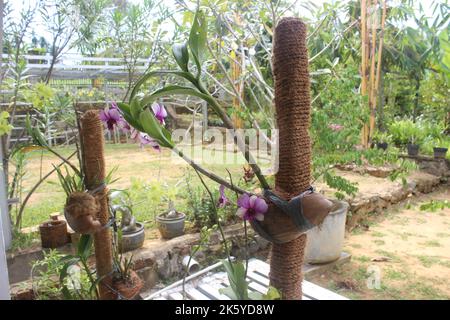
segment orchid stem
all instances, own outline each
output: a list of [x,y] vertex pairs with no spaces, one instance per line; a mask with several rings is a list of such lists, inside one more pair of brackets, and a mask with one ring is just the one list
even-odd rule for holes
[[172,150],[176,153],[192,167],[197,171],[201,173],[209,178],[214,181],[222,185],[235,192],[241,194],[248,193],[250,193],[230,183],[226,180],[202,167],[184,154],[183,151],[180,150],[173,146]]

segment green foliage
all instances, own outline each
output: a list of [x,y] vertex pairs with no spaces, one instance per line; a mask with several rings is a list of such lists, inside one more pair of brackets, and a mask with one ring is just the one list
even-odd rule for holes
[[207,34],[207,22],[204,13],[200,10],[198,10],[195,15],[194,18],[189,37],[189,47],[194,60],[197,67],[197,79],[199,79],[201,74],[201,68],[202,58],[204,54],[207,38],[206,40]]
[[[32,88],[27,89],[22,92],[25,100],[26,101],[32,104],[34,108],[41,111],[45,108],[49,108],[52,106],[52,102],[56,94],[55,89],[48,85],[43,82],[38,82],[31,87]],[[56,110],[51,110],[54,111]]]
[[409,173],[414,170],[417,170],[418,168],[417,164],[413,161],[405,159],[400,159],[396,161],[397,168],[390,173],[388,178],[392,181],[396,181],[397,179],[401,179],[403,187],[406,187],[407,183],[406,179]]
[[[185,180],[187,200],[187,205],[188,219],[192,219],[197,227],[205,226],[212,227],[218,223],[217,219],[214,213],[214,208],[216,205],[219,198],[219,191],[215,189],[211,192],[214,199],[214,203],[202,187],[194,182],[188,172]],[[217,208],[219,218],[223,223],[227,223],[236,219],[236,215],[235,214],[237,209],[235,205],[230,203],[223,208]]]
[[5,111],[1,111],[0,114],[0,136],[4,135],[5,134],[9,134],[13,127],[12,126],[9,122],[9,113]]
[[[347,65],[344,69],[340,68],[338,72],[342,75],[339,78],[331,79],[328,87],[320,88],[320,96],[313,105],[311,131],[313,143],[313,147],[316,152],[333,152],[337,150],[342,151],[352,150],[356,144],[360,142],[360,134],[363,123],[366,123],[368,119],[368,114],[364,107],[365,99],[354,90],[358,85],[360,79],[356,76],[357,70]],[[338,129],[333,130],[333,126],[338,126]]]
[[222,260],[222,263],[227,273],[230,287],[222,289],[219,289],[220,292],[227,295],[234,300],[249,300],[248,291],[248,284],[246,280],[246,268],[243,262],[237,261]]
[[77,173],[73,173],[71,174],[67,166],[63,166],[65,171],[65,175],[63,172],[59,167],[54,166],[58,176],[59,182],[61,186],[65,192],[67,197],[68,197],[74,192],[82,192],[85,190],[84,183],[84,179],[80,177]]
[[[44,253],[44,259],[33,262],[32,269],[33,290],[37,299],[41,300],[54,299],[93,299],[93,294],[91,276],[91,271],[87,268],[83,269],[76,267],[78,263],[82,262],[86,263],[92,244],[92,240],[86,241],[82,236],[76,256],[59,254],[57,250],[51,250],[47,253]],[[71,265],[75,267],[75,273],[68,272]]]
[[394,122],[390,124],[389,129],[390,134],[392,135],[392,139],[394,143],[398,146],[403,146],[409,143],[416,144],[422,144],[425,137],[424,132],[419,124],[414,122],[409,119],[402,119]]
[[124,103],[119,103],[118,106],[122,110],[124,118],[134,127],[138,130],[147,134],[158,142],[160,146],[169,148],[173,148],[174,144],[171,139],[171,135],[169,131],[163,126],[159,122],[151,111],[147,108],[145,108],[151,101],[144,102],[135,97],[131,101],[129,105]]
[[428,202],[420,205],[420,210],[423,211],[435,212],[439,210],[443,210],[446,208],[450,208],[450,201],[446,200],[432,200]]
[[327,171],[323,174],[323,178],[327,185],[334,189],[338,190],[335,194],[336,198],[340,200],[344,199],[346,197],[345,196],[342,192],[350,196],[354,196],[358,190],[357,185],[356,183],[353,183],[342,177],[336,175],[329,171]]
[[392,141],[392,137],[388,132],[376,131],[372,138],[372,141],[376,143],[389,143]]
[[132,269],[133,265],[133,256],[127,257],[123,254],[119,253],[118,247],[114,249],[113,262],[113,268],[114,272],[113,276],[115,279],[122,280],[126,281],[130,279]]
[[[61,257],[59,261],[62,267],[59,273],[59,286],[64,299],[70,300],[77,299],[94,299],[94,294],[98,298],[97,284],[101,279],[95,279],[95,272],[90,269],[88,262],[88,260],[92,252],[93,239],[93,235],[83,234],[80,238],[75,255],[66,255]],[[71,280],[71,276],[69,272],[70,267],[81,265],[81,268],[78,267],[80,275],[84,275],[85,279],[84,283],[78,281],[69,285]]]

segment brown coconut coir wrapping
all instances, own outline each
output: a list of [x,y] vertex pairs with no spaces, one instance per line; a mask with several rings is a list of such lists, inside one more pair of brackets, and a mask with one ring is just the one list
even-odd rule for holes
[[[307,26],[298,18],[283,18],[275,28],[273,55],[273,69],[275,84],[275,102],[277,121],[279,132],[279,169],[275,177],[275,193],[287,200],[307,190],[311,182],[311,143],[308,131],[310,124],[310,89],[308,63],[308,54],[306,44]],[[298,234],[292,241],[282,244],[272,244],[270,280],[271,285],[280,290],[283,298],[288,300],[301,299],[302,295],[301,287],[302,275],[301,269],[306,241],[306,234]],[[278,216],[270,221],[266,221],[266,226],[289,225],[289,219],[271,203],[267,217],[276,215],[269,213],[278,211]],[[317,222],[313,215],[308,219],[313,223]]]
[[92,234],[98,231],[102,226],[100,222],[96,218],[98,213],[100,209],[100,205],[97,199],[93,196],[88,193],[84,192],[74,192],[68,197],[65,208],[65,216],[67,221],[69,225],[75,232],[83,234]]
[[[90,190],[94,190],[103,183],[106,175],[104,152],[104,143],[103,126],[99,118],[99,110],[87,110],[81,118],[81,136],[83,148],[84,164],[84,170],[86,187]],[[94,234],[94,241],[97,276],[103,279],[99,285],[100,299],[115,299],[116,297],[109,289],[112,285],[112,281],[111,274],[113,270],[112,261],[112,241],[110,228],[105,228]],[[100,208],[97,214],[98,221],[104,226],[109,221],[108,192],[107,188],[102,188],[96,195]]]
[[[279,167],[275,177],[275,188],[274,193],[287,201],[308,189],[311,182],[311,144],[309,133],[311,107],[310,106],[310,88],[308,62],[308,54],[306,44],[306,38],[307,26],[298,18],[283,18],[276,27],[274,37],[273,60],[273,69],[275,84],[275,103],[277,123],[279,130]],[[270,202],[268,212],[265,216],[264,221],[260,224],[267,234],[278,242],[289,242],[299,237],[302,233],[292,221],[288,215],[281,211],[274,204]],[[302,201],[303,213],[310,223],[318,226],[331,211],[332,203],[318,193],[313,193],[305,196]]]

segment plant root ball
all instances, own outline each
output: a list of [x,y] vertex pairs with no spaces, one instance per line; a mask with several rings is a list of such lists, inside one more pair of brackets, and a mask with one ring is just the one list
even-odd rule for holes
[[99,201],[93,196],[85,192],[74,192],[68,197],[65,208],[65,216],[67,221],[69,225],[75,232],[83,234],[92,234],[98,231],[102,226],[100,221],[96,220],[97,215],[100,209]]

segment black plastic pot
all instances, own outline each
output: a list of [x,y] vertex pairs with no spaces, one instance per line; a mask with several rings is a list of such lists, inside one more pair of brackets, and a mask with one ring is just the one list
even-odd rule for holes
[[417,156],[419,152],[419,145],[415,144],[408,144],[407,147],[407,151],[409,156]]
[[434,154],[434,158],[439,159],[445,159],[448,148],[439,147],[435,147],[433,148]]
[[378,149],[386,150],[388,146],[388,143],[386,142],[380,142],[382,143],[377,143],[376,145]]

